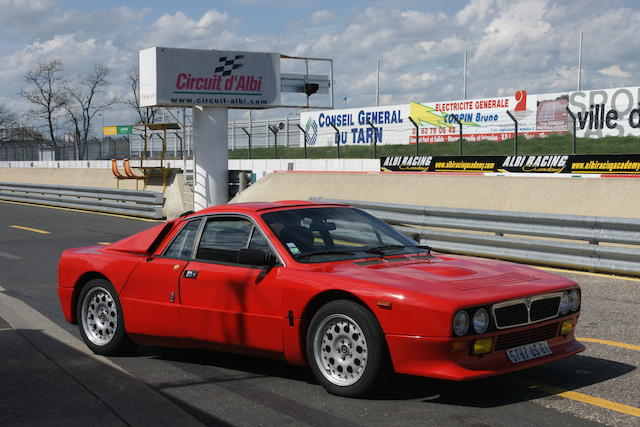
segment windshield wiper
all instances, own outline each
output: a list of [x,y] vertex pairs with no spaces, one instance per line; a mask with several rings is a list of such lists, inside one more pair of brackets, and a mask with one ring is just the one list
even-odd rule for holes
[[311,256],[320,255],[331,255],[335,254],[340,255],[356,255],[356,252],[352,251],[340,250],[325,250],[321,251],[318,251],[306,253],[298,255],[295,256],[296,259],[306,258]]
[[403,249],[407,247],[408,246],[402,245],[380,245],[382,246],[377,246],[369,248],[364,250],[365,252],[377,254],[382,255],[384,255],[387,250],[399,249]]
[[405,246],[407,245],[380,245],[382,246],[377,246],[366,249],[365,252],[372,253],[380,255],[384,255],[387,250],[399,249],[410,248],[416,248],[426,250],[429,254],[431,249],[429,246],[417,245]]

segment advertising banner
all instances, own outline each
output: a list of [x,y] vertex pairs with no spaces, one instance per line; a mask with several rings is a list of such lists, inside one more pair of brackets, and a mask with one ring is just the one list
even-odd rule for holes
[[[594,138],[606,136],[640,136],[640,87],[628,87],[611,89],[543,94],[528,94],[526,90],[519,90],[510,96],[490,98],[432,102],[420,102],[412,101],[405,105],[356,109],[307,112],[301,114],[301,125],[307,129],[309,145],[335,145],[336,139],[332,123],[339,129],[340,143],[345,145],[372,144],[375,134],[378,144],[415,144],[417,139],[415,126],[409,117],[419,126],[419,143],[437,143],[457,140],[461,137],[459,121],[462,125],[462,139],[469,141],[488,140],[498,142],[515,137],[515,124],[509,114],[518,121],[518,135],[528,138],[547,136],[556,133],[572,132],[573,121],[567,109],[576,117],[576,136]],[[376,128],[375,132],[367,122],[366,117],[376,118],[372,123]]]
[[557,173],[580,174],[640,174],[640,154],[625,154],[623,155],[530,155],[508,156],[389,156],[380,158],[380,170],[394,172],[444,172],[487,173],[493,172],[504,173]]
[[640,87],[627,87],[620,88],[573,92],[563,95],[568,96],[570,108],[576,117],[577,137],[583,137],[596,138],[606,136],[640,136]]
[[[462,125],[463,133],[462,138],[469,141],[489,140],[498,142],[514,137],[514,123],[507,113],[509,110],[519,123],[519,132],[526,134],[537,135],[536,128],[536,98],[528,97],[526,91],[518,91],[512,96],[493,98],[424,103],[410,102],[410,115],[420,127],[419,143],[433,143],[457,140],[460,136],[460,128],[456,118]],[[416,139],[414,130],[410,143],[415,143]]]
[[141,106],[196,106],[246,108],[266,108],[280,104],[281,85],[280,72],[280,54],[271,53],[185,49],[154,47],[140,51],[140,96]]
[[[408,119],[409,113],[408,105],[394,105],[396,106],[373,107],[358,109],[330,110],[301,113],[300,123],[307,134],[307,146],[323,146],[336,145],[337,137],[342,145],[372,145],[375,139],[377,144],[406,144],[411,133],[411,123]],[[332,125],[337,127],[339,136],[336,136],[337,132]],[[301,139],[301,146],[305,141]]]
[[132,134],[132,126],[130,125],[125,125],[121,126],[107,126],[103,127],[103,135],[107,136],[116,135],[127,135]]

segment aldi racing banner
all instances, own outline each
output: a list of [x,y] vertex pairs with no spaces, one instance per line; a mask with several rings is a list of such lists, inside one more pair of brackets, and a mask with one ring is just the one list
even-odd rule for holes
[[380,158],[380,170],[391,172],[450,172],[473,173],[557,173],[580,174],[640,174],[640,154],[625,154],[623,155],[529,155],[507,156],[389,156]]

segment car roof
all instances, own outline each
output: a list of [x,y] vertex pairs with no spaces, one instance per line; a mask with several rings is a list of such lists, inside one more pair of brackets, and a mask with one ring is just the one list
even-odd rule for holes
[[309,207],[332,206],[348,206],[344,204],[319,202],[304,200],[283,200],[285,201],[236,203],[231,204],[221,205],[206,208],[195,213],[192,215],[199,215],[215,213],[236,212],[260,212],[273,210],[286,209],[297,207]]

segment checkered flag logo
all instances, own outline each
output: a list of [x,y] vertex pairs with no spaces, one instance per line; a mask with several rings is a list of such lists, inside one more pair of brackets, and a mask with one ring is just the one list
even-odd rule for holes
[[228,76],[232,74],[233,70],[240,68],[244,64],[236,63],[236,62],[244,57],[244,55],[237,55],[234,57],[220,57],[219,61],[222,65],[215,68],[215,74],[219,73],[223,76]]

